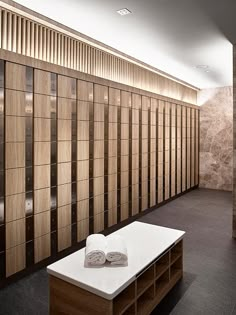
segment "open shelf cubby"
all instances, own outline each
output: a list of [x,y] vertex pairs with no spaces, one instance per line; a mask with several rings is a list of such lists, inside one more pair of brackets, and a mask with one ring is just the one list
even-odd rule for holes
[[134,282],[131,284],[118,295],[113,301],[113,313],[114,315],[123,314],[123,310],[124,311],[129,308],[127,307],[130,305],[134,302],[135,298],[135,282]]
[[128,308],[127,310],[122,313],[122,315],[134,315],[136,311],[135,310],[135,303],[133,304],[129,307]]
[[178,258],[182,256],[183,250],[183,242],[182,240],[178,242],[171,250],[171,264],[175,262]]
[[156,296],[160,298],[161,298],[166,289],[168,288],[170,279],[170,274],[169,267],[156,281]]
[[170,253],[168,252],[162,256],[155,264],[155,275],[156,279],[160,277],[169,267],[170,261]]
[[175,278],[179,278],[182,274],[183,270],[183,265],[182,256],[179,257],[179,258],[175,260],[175,262],[171,265],[170,270],[170,277],[171,281],[175,279]]
[[138,298],[137,303],[137,314],[140,315],[149,314],[149,310],[153,303],[154,297],[154,285],[153,285],[148,289]]
[[137,279],[137,296],[138,296],[144,292],[144,291],[150,287],[150,285],[154,283],[154,265],[151,265],[148,269],[141,274]]

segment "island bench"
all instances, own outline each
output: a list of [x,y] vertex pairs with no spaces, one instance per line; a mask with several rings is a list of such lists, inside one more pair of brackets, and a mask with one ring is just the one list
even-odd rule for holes
[[113,266],[106,264],[100,267],[95,267],[89,268],[84,266],[85,248],[78,251],[62,259],[47,267],[49,275],[50,305],[50,314],[87,315],[93,315],[97,314],[106,315],[139,314],[141,315],[150,314],[152,311],[183,276],[183,237],[185,232],[178,230],[140,222],[136,221],[113,233],[120,235],[125,239],[128,251],[128,266]]

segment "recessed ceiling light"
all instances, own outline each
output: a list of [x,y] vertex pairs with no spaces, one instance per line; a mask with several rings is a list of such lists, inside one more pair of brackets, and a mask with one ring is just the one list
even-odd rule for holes
[[196,68],[199,69],[207,69],[208,67],[208,65],[197,65]]
[[211,71],[209,70],[205,70],[206,73],[209,73]]
[[125,8],[122,9],[118,10],[117,9],[117,13],[123,16],[123,15],[127,15],[132,13],[129,9]]

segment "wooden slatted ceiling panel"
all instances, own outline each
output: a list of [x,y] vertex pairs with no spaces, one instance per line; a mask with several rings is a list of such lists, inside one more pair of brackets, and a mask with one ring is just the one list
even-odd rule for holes
[[189,103],[196,104],[196,91],[175,81],[171,80],[111,54],[93,47],[87,44],[30,20],[2,8],[0,12],[0,28],[0,48],[62,66],[100,77],[142,89]]

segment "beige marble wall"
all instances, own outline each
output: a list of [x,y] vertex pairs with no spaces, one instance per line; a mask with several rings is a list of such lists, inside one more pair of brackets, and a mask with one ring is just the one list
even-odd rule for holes
[[223,88],[209,89],[200,90],[198,97],[198,104],[201,105],[200,112],[200,187],[223,190],[232,191],[233,179],[233,98],[233,87],[221,87]]
[[233,48],[233,157],[234,161],[233,166],[233,221],[233,230],[232,234],[235,239],[236,237],[236,45],[234,45]]

